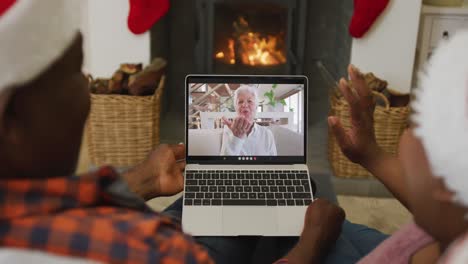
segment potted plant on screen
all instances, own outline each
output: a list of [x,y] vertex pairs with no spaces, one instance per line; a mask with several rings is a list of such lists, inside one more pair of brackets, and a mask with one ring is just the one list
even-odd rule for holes
[[265,112],[283,112],[284,110],[284,106],[286,105],[286,101],[283,99],[277,100],[276,97],[275,91],[277,87],[277,84],[273,84],[271,89],[268,91],[264,93],[265,100],[263,103]]

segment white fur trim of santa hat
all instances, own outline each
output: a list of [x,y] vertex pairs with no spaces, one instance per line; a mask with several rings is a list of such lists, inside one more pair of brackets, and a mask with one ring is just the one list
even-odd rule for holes
[[6,89],[27,83],[37,77],[43,72],[64,53],[67,48],[71,45],[79,30],[81,14],[81,0],[16,0],[14,4],[2,14],[0,14],[0,93]]
[[432,56],[426,66],[426,71],[420,74],[420,86],[415,92],[416,101],[412,105],[415,111],[413,119],[417,126],[415,133],[421,140],[424,146],[434,175],[443,179],[448,189],[455,193],[454,201],[468,208],[468,31],[461,31],[448,40],[441,43]]
[[439,260],[438,263],[441,264],[464,264],[468,263],[468,233],[466,232],[461,236],[459,237],[453,242],[450,245]]

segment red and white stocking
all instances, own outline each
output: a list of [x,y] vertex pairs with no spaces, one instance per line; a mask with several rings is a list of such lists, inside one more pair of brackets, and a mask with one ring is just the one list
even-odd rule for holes
[[166,14],[169,9],[169,0],[129,0],[130,4],[130,9],[128,18],[127,23],[130,31],[135,34],[141,34],[145,32],[151,28],[160,18]]
[[349,32],[352,36],[356,38],[360,38],[367,32],[387,6],[390,0],[354,0],[354,11],[349,27]]

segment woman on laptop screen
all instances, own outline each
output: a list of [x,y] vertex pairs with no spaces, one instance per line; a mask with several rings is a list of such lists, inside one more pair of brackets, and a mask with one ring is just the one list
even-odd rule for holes
[[273,133],[268,129],[255,123],[255,116],[257,111],[258,101],[257,91],[254,87],[246,85],[241,85],[234,93],[234,105],[237,116],[230,120],[225,117],[222,118],[225,125],[223,131],[221,152],[220,155],[227,156],[236,156],[240,155],[249,156],[277,156],[277,151]]

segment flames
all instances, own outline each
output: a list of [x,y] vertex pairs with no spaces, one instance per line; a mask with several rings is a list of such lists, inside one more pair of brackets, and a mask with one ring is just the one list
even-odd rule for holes
[[215,57],[218,59],[223,59],[221,60],[225,61],[230,64],[235,64],[236,62],[235,58],[234,45],[234,40],[232,39],[228,39],[228,56],[226,57],[223,51],[216,53]]
[[215,57],[216,59],[228,64],[236,64],[238,59],[244,65],[258,66],[256,65],[277,65],[286,63],[286,57],[284,51],[280,48],[279,41],[281,41],[281,36],[263,35],[259,32],[252,31],[247,21],[241,16],[234,24],[235,33],[233,38],[228,38],[226,47],[222,50],[215,53]]

